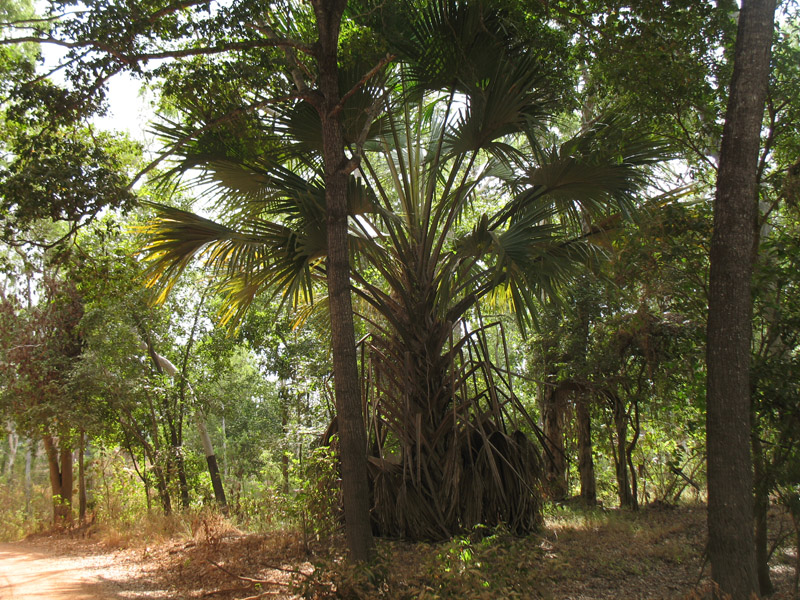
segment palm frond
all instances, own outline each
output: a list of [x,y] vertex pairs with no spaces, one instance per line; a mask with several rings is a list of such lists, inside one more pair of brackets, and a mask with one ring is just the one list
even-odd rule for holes
[[285,298],[312,298],[312,283],[320,262],[325,256],[326,239],[324,229],[312,228],[299,232],[279,223],[262,220],[256,220],[245,223],[237,230],[189,212],[162,205],[153,205],[159,216],[142,230],[148,241],[141,253],[152,263],[147,272],[148,284],[159,289],[158,300],[162,300],[189,263],[195,260],[203,260],[205,267],[215,272],[228,299],[227,317],[240,316],[256,295],[266,289],[282,290]]

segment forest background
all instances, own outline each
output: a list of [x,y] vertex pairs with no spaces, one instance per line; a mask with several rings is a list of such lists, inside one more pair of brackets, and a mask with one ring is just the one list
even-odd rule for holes
[[[335,528],[343,501],[349,546],[356,559],[369,557],[372,532],[409,539],[445,539],[480,525],[503,526],[520,535],[537,529],[545,502],[581,501],[625,508],[706,498],[706,331],[713,204],[740,11],[735,2],[423,3],[154,3],[54,3],[36,14],[25,1],[2,7],[3,154],[0,177],[3,218],[2,409],[8,435],[2,453],[5,537],[75,519],[131,525],[153,511],[169,512],[218,503],[242,528]],[[778,5],[755,181],[751,337],[746,423],[753,461],[754,553],[761,593],[769,592],[768,508],[779,503],[800,523],[798,424],[798,99],[800,59],[796,3]],[[140,79],[155,99],[151,148],[95,126],[109,79],[123,70]],[[50,74],[37,67],[38,41],[63,47],[67,53]]]

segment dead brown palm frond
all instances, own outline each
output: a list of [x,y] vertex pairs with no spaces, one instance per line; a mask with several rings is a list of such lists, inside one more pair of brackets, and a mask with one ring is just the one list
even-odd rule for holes
[[540,523],[540,489],[541,459],[534,443],[518,429],[508,430],[508,409],[513,394],[506,388],[501,391],[505,381],[492,366],[497,357],[489,357],[486,334],[499,332],[499,324],[480,325],[473,330],[458,326],[463,337],[451,340],[441,375],[449,384],[445,394],[431,396],[429,386],[398,358],[404,345],[382,338],[368,337],[364,339],[362,366],[371,372],[363,377],[378,382],[368,404],[368,420],[372,437],[381,431],[381,453],[386,456],[391,445],[391,460],[372,457],[371,468],[374,498],[373,514],[376,525],[384,535],[417,539],[441,539],[480,524],[492,526],[503,524],[516,533],[531,531]]

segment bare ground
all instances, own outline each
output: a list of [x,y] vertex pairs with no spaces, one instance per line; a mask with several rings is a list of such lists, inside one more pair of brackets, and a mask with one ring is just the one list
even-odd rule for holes
[[[90,537],[37,537],[21,543],[0,545],[0,599],[42,599],[63,600],[147,598],[161,600],[206,598],[222,600],[268,598],[384,598],[388,599],[485,598],[574,600],[702,598],[707,590],[708,566],[704,564],[705,532],[704,506],[648,509],[633,514],[616,511],[575,512],[569,509],[553,511],[541,533],[521,539],[499,532],[482,532],[441,544],[413,544],[396,541],[379,541],[377,563],[367,568],[354,569],[346,566],[336,540],[326,547],[290,534],[242,535],[216,521],[200,528],[194,539],[181,539],[114,550]],[[772,559],[772,579],[777,588],[774,600],[794,599],[795,558],[789,537],[777,545]],[[789,531],[776,515],[774,536],[776,540]]]

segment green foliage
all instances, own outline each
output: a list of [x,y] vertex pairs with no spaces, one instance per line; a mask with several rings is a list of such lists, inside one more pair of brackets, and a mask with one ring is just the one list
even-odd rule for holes
[[136,524],[147,518],[149,511],[139,478],[131,464],[121,449],[107,448],[100,446],[92,450],[87,467],[87,474],[92,484],[91,502],[89,508],[95,515],[96,522],[117,530],[124,531],[134,529]]
[[44,529],[51,521],[52,502],[48,484],[43,481],[32,485],[26,492],[25,485],[20,485],[20,480],[12,480],[0,483],[0,542],[7,542],[18,541],[27,535]]

